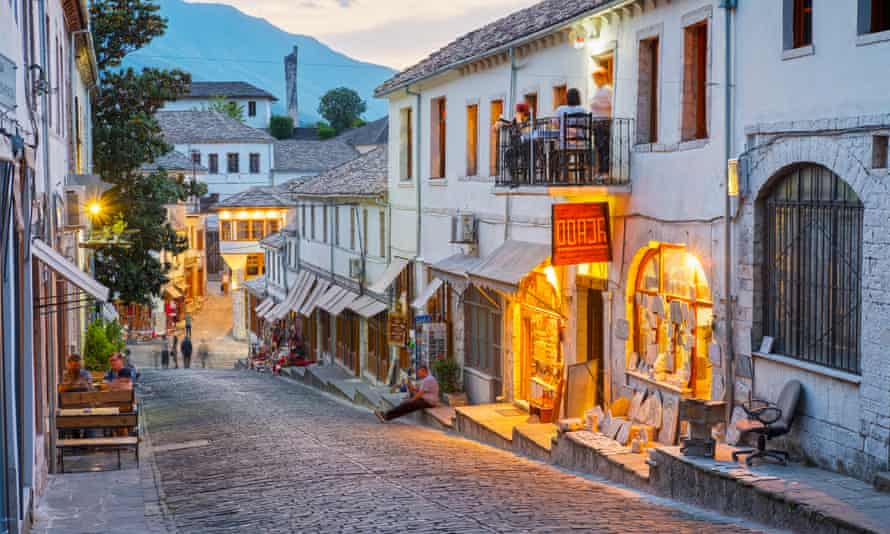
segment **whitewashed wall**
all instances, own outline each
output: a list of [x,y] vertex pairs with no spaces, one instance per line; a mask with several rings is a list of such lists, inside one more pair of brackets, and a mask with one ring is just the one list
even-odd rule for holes
[[[226,100],[236,102],[244,108],[244,123],[254,128],[261,129],[268,129],[272,112],[272,103],[269,99],[251,98],[235,98]],[[186,98],[181,100],[167,102],[162,109],[164,111],[176,111],[199,110],[205,109],[211,105],[211,99]],[[251,101],[256,102],[256,116],[252,117],[248,116],[248,105]]]
[[[191,149],[201,152],[201,163],[204,167],[208,167],[208,154],[214,153],[218,155],[219,166],[216,174],[207,173],[198,175],[198,180],[208,185],[208,194],[218,193],[221,200],[255,186],[271,185],[271,167],[274,160],[274,145],[270,143],[242,143],[234,144],[216,143],[214,144],[176,144],[175,149],[190,158]],[[227,153],[239,153],[239,173],[227,173]],[[254,174],[250,173],[250,161],[249,157],[251,153],[260,153],[260,164],[259,173]]]

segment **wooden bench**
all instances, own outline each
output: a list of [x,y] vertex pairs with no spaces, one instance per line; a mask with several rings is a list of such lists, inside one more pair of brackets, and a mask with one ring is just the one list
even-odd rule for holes
[[71,392],[59,392],[58,410],[56,414],[56,432],[86,429],[136,430],[136,436],[123,436],[92,438],[61,438],[57,440],[56,447],[58,452],[61,471],[64,472],[64,453],[73,449],[116,450],[118,459],[118,468],[120,468],[120,453],[122,449],[134,448],[138,466],[138,420],[137,409],[134,390],[115,391]]
[[61,439],[57,440],[56,445],[58,452],[61,472],[65,474],[64,462],[65,452],[73,449],[84,448],[94,450],[113,450],[117,452],[117,457],[118,469],[121,469],[121,450],[132,448],[135,450],[135,456],[138,467],[139,461],[139,437],[126,437],[93,438],[75,439]]

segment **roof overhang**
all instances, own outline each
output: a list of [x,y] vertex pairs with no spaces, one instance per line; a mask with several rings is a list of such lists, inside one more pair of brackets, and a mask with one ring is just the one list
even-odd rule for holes
[[381,98],[419,83],[432,79],[445,73],[470,64],[485,58],[508,52],[513,48],[526,44],[565,28],[596,14],[603,14],[637,2],[640,0],[612,0],[570,18],[527,35],[518,38],[465,59],[454,62],[430,73],[395,85],[382,91],[375,90],[374,94],[375,98]]

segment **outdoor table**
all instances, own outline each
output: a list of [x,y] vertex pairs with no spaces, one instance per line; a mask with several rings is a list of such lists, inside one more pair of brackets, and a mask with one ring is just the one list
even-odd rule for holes
[[61,409],[57,410],[57,416],[64,417],[68,417],[90,415],[119,415],[120,411],[118,407],[98,407],[96,408],[77,408]]

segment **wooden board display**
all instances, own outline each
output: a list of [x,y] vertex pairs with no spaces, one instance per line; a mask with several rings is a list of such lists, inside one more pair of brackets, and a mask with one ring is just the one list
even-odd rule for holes
[[399,346],[401,347],[407,345],[408,325],[407,317],[402,315],[390,314],[388,317],[388,334],[389,344]]

